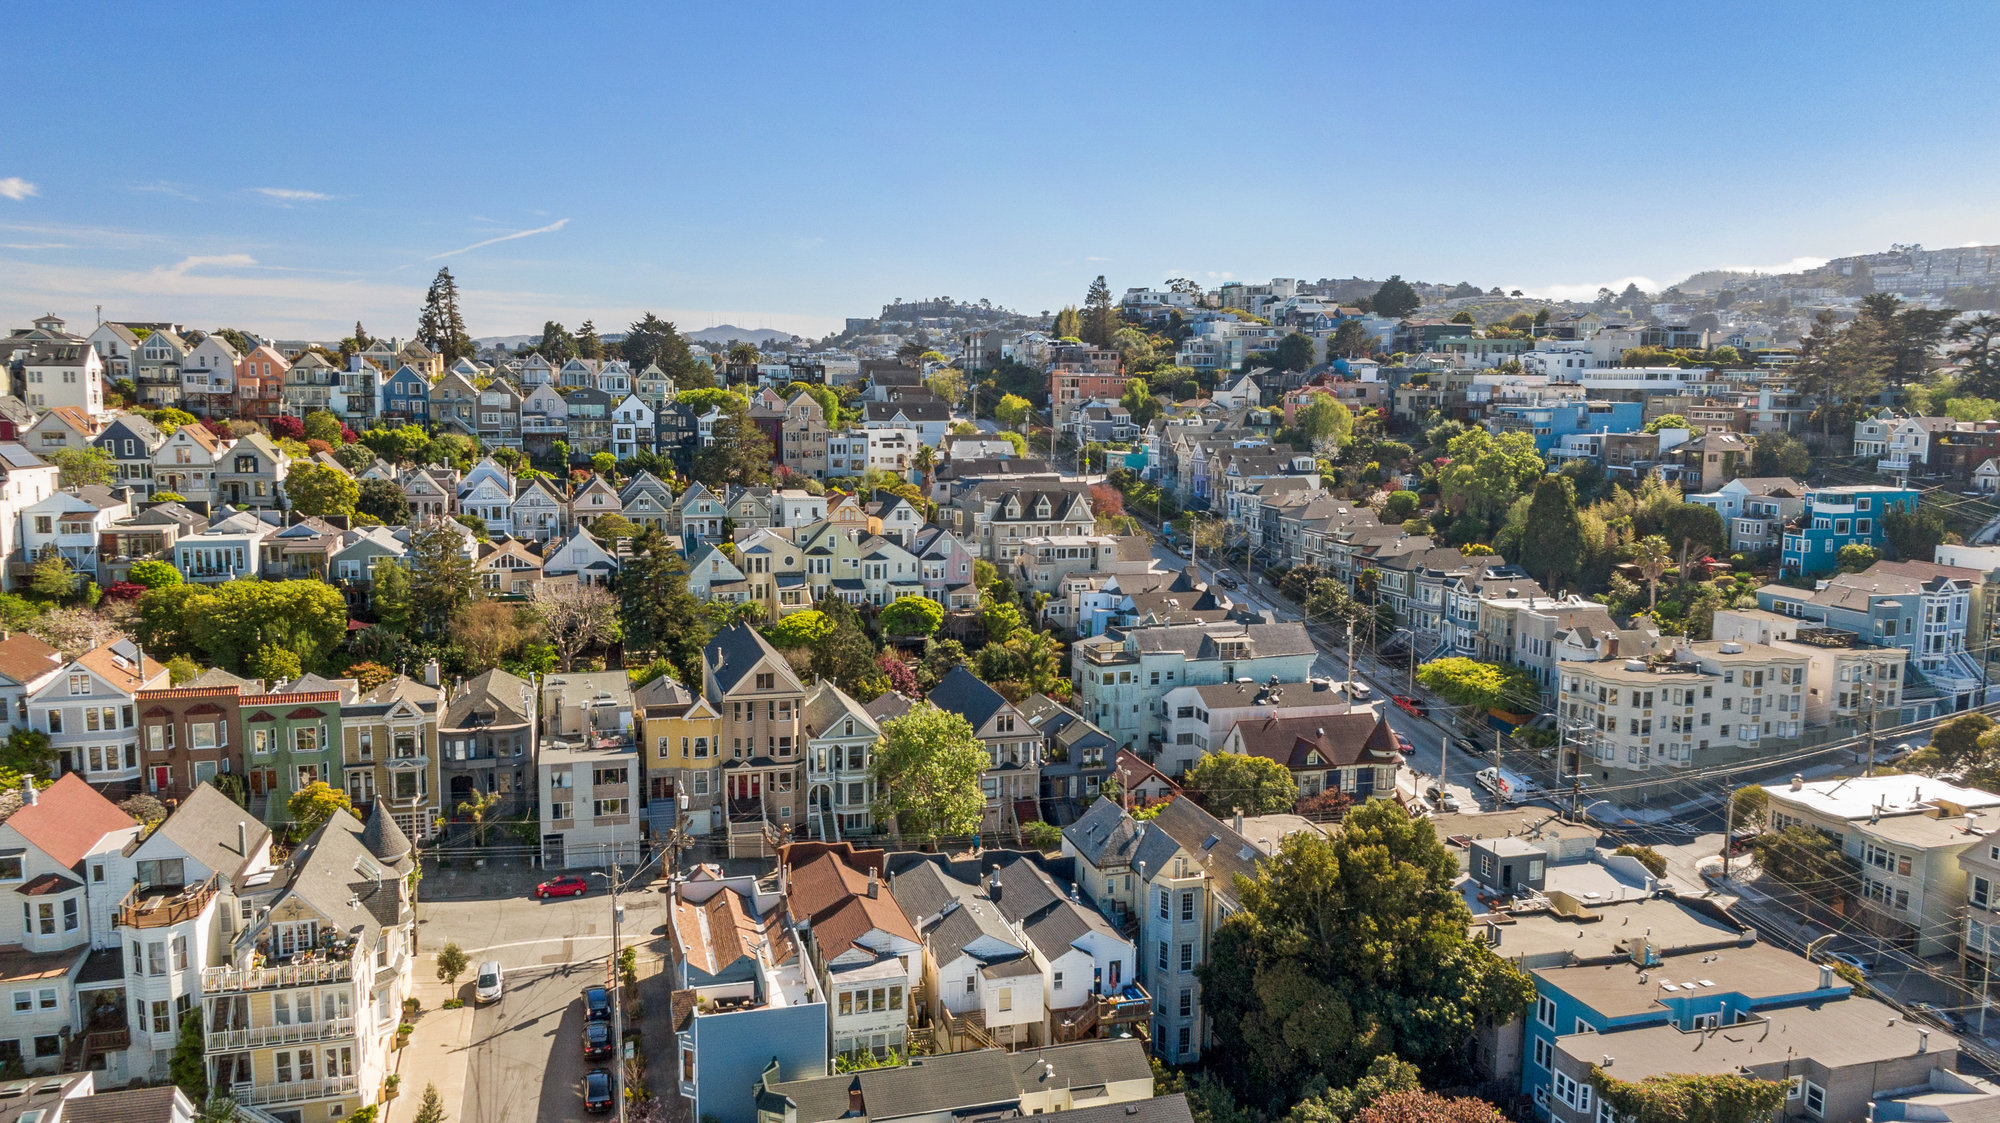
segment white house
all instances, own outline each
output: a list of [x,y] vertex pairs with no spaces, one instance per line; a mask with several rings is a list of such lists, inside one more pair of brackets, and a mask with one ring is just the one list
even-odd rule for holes
[[192,398],[202,395],[233,395],[235,391],[235,372],[242,358],[231,344],[219,334],[210,334],[188,351],[181,364],[182,389],[184,396]]
[[174,545],[174,564],[188,581],[200,583],[222,583],[242,577],[255,577],[261,574],[260,548],[264,539],[280,528],[253,513],[245,511],[228,514],[198,533],[181,538]]
[[59,469],[42,461],[19,442],[0,442],[0,575],[4,575],[8,588],[18,587],[22,580],[13,574],[12,562],[18,560],[22,545],[22,511],[55,493],[60,474]]
[[[643,449],[650,451],[654,445],[655,421],[656,413],[653,407],[637,394],[627,392],[624,398],[615,405],[612,415],[613,423],[610,452],[621,461],[634,456]],[[609,365],[623,367],[622,362]],[[600,381],[608,371],[600,373]],[[624,377],[629,384],[629,373]]]

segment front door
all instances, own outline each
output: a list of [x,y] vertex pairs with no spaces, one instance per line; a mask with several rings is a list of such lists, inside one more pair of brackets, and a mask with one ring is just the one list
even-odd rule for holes
[[252,795],[267,795],[276,791],[278,786],[278,777],[275,769],[253,769],[248,772],[248,786]]
[[171,774],[170,767],[162,765],[154,767],[152,771],[152,791],[156,793],[169,791]]

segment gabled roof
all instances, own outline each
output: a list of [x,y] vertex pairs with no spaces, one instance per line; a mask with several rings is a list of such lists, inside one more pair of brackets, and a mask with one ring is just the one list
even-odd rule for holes
[[25,803],[4,821],[63,868],[75,870],[84,857],[108,834],[135,828],[136,822],[75,773],[71,771],[37,793],[33,803]]
[[1100,870],[1108,867],[1129,866],[1143,830],[1112,798],[1101,796],[1084,815],[1063,829],[1062,835],[1081,859]]
[[1381,715],[1365,709],[1348,713],[1315,717],[1253,717],[1236,722],[1235,731],[1241,738],[1246,753],[1271,759],[1293,770],[1401,763],[1402,758],[1394,735]]
[[25,685],[43,676],[59,670],[64,664],[61,652],[34,636],[26,633],[16,633],[0,641],[0,675],[18,684]]
[[964,664],[956,665],[941,679],[928,695],[928,700],[940,709],[962,715],[977,733],[1000,709],[1009,705],[1004,697],[974,674]]
[[[149,838],[163,838],[209,871],[225,874],[233,881],[238,879],[253,855],[258,853],[270,832],[262,822],[205,780],[155,830]],[[240,852],[237,845],[239,824],[247,831],[248,845]]]
[[757,631],[746,623],[739,622],[715,635],[704,648],[703,659],[718,693],[728,695],[741,684],[744,677],[761,661],[767,661],[778,677],[780,688],[802,691],[803,687],[793,673],[789,664]]

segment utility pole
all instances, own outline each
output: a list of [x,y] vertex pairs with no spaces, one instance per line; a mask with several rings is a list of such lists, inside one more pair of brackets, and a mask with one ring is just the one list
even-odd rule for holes
[[1346,680],[1351,686],[1354,676],[1354,621],[1351,612],[1347,621],[1346,638]]
[[1722,843],[1722,877],[1726,880],[1729,875],[1729,868],[1733,839],[1734,792],[1726,801],[1725,830]]
[[609,881],[613,909],[612,924],[612,948],[609,961],[614,1067],[611,1075],[612,1091],[618,1123],[626,1123],[626,1106],[624,1093],[625,1073],[625,1047],[623,1038],[621,936],[622,906],[619,901],[621,867],[614,859],[608,875],[601,871],[594,871]]

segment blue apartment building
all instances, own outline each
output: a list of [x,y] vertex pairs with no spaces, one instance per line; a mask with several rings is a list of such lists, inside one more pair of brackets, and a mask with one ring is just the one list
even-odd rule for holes
[[1486,425],[1495,436],[1511,431],[1527,431],[1533,436],[1538,452],[1545,456],[1565,437],[1583,433],[1634,433],[1643,427],[1644,404],[1639,402],[1564,401],[1532,404],[1495,403],[1488,406]]
[[1787,528],[1782,537],[1781,571],[1792,575],[1815,576],[1835,570],[1840,549],[1854,543],[1879,548],[1886,542],[1883,518],[1893,510],[1914,510],[1919,503],[1919,492],[1914,489],[1880,485],[1853,485],[1812,489],[1807,493],[1804,510],[1794,527]]

